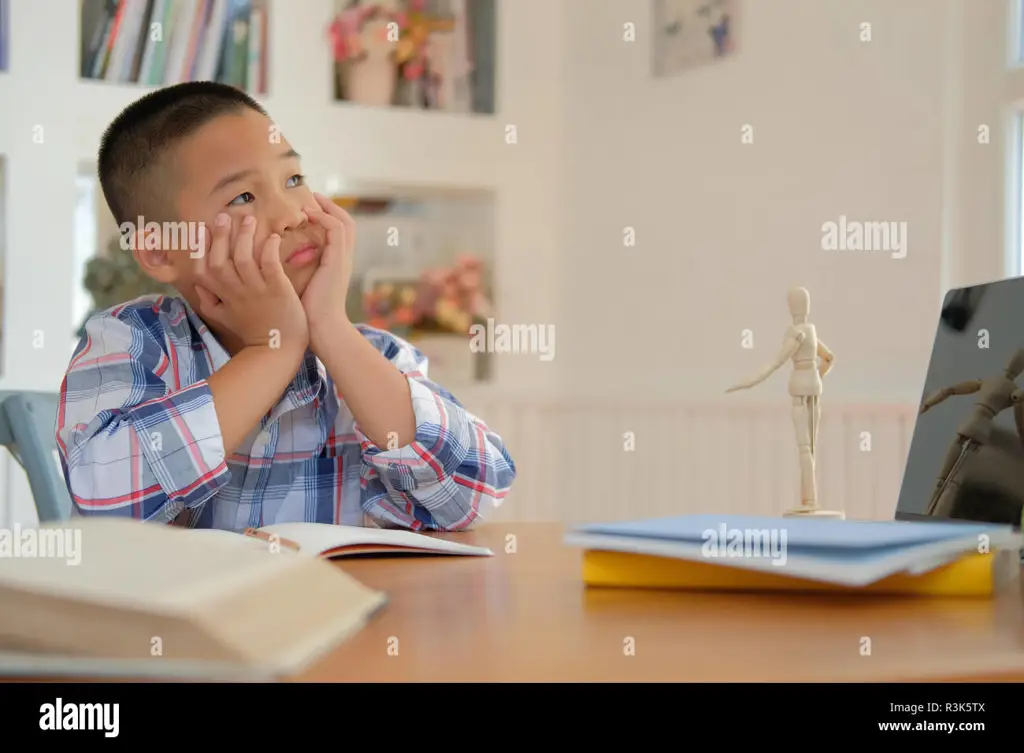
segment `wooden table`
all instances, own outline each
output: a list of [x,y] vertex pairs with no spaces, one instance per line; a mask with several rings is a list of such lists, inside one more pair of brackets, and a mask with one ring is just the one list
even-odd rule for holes
[[370,625],[325,660],[295,679],[302,681],[499,681],[503,682],[704,681],[1024,681],[1024,611],[1021,592],[1015,587],[995,600],[693,593],[583,588],[580,576],[580,552],[561,545],[562,527],[552,524],[512,525],[493,524],[471,533],[442,535],[455,540],[487,546],[496,553],[492,558],[437,557],[414,560],[340,560],[338,565],[365,584],[389,592],[392,602]]

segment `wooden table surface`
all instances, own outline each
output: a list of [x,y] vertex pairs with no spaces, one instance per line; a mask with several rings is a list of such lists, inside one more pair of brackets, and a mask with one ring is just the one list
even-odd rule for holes
[[561,545],[563,530],[558,524],[491,524],[473,532],[441,535],[454,540],[486,546],[496,552],[492,558],[435,557],[412,560],[386,559],[339,560],[337,565],[367,585],[389,592],[391,603],[358,635],[295,680],[316,682],[363,681],[601,682],[606,681],[1024,681],[1024,607],[1018,586],[994,600],[706,593],[584,588],[580,577],[580,551]]

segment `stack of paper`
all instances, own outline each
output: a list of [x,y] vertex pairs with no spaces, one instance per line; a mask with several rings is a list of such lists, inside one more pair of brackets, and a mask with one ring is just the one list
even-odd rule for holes
[[567,533],[565,544],[584,549],[584,580],[588,585],[739,590],[837,590],[944,595],[990,595],[1019,576],[1022,535],[1009,526],[953,522],[855,521],[816,519],[702,515],[584,526]]

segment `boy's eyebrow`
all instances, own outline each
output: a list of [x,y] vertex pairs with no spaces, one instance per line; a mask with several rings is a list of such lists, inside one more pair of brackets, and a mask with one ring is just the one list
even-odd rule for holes
[[[211,191],[211,196],[225,187],[246,177],[254,173],[255,169],[247,169],[227,175],[218,182]],[[279,159],[299,159],[300,155],[293,149],[289,149],[288,151],[281,154]]]

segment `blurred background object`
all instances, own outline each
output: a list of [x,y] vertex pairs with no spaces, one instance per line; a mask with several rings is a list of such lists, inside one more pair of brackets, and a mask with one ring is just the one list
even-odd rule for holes
[[392,332],[407,339],[430,359],[430,377],[439,383],[461,385],[484,381],[488,378],[491,353],[484,352],[476,353],[470,347],[471,326],[484,324],[493,313],[484,267],[480,259],[467,255],[459,255],[453,266],[423,270],[418,276],[391,270],[370,270],[363,279],[361,320],[371,326]]
[[86,263],[83,285],[91,297],[92,307],[77,329],[76,336],[83,337],[85,321],[93,314],[147,294],[178,295],[172,286],[160,284],[144,274],[131,252],[121,248],[120,236],[109,240],[104,254],[92,258]]
[[963,332],[974,318],[982,303],[985,290],[984,286],[975,286],[954,291],[947,296],[947,301],[941,310],[941,320],[948,327],[956,332]]
[[327,28],[335,70],[335,96],[337,100],[372,106],[397,106],[465,113],[494,113],[494,0],[339,0],[337,12]]

